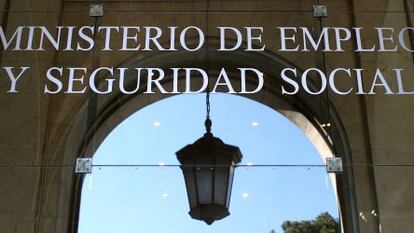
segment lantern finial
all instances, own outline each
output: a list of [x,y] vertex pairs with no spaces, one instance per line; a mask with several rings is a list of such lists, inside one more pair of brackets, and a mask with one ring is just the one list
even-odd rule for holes
[[205,124],[204,122],[206,129],[206,134],[211,134],[211,130],[212,122],[210,118],[208,118],[205,120]]

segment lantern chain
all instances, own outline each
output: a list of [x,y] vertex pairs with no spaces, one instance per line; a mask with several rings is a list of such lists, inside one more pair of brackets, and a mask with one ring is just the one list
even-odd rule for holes
[[210,107],[211,109],[210,104],[210,94],[209,90],[207,90],[206,99],[206,110],[207,116],[206,114],[206,119],[210,119]]
[[209,88],[207,88],[206,99],[206,116],[205,125],[207,133],[207,134],[211,134],[211,130],[212,122],[210,118],[210,93]]
[[[206,118],[205,122],[206,132],[207,130],[206,135],[210,135],[211,137],[211,130],[212,122],[210,118],[210,87],[209,80],[207,84],[206,99]],[[206,58],[208,73],[207,71],[208,75],[210,70],[209,57],[209,43],[207,40],[206,51]],[[209,2],[210,4],[209,0],[207,2],[206,21],[206,30],[208,34],[209,32]]]

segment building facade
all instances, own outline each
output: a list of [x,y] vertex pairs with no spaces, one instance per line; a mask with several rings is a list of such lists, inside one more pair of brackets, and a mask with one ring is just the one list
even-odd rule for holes
[[[166,70],[173,67],[204,67],[212,77],[217,77],[224,66],[232,83],[239,87],[241,81],[237,72],[239,67],[253,67],[263,72],[265,78],[262,90],[254,94],[238,93],[268,106],[283,114],[304,131],[324,157],[337,156],[343,159],[344,171],[336,176],[336,186],[344,232],[379,233],[411,232],[414,225],[414,187],[411,180],[414,176],[413,139],[414,123],[413,97],[408,93],[414,91],[414,29],[414,3],[409,0],[357,0],[335,1],[297,0],[292,1],[246,0],[181,0],[153,1],[17,0],[1,0],[0,5],[1,23],[3,32],[1,54],[0,89],[0,228],[3,232],[76,233],[82,176],[74,172],[76,157],[91,157],[99,144],[121,121],[139,109],[176,93],[164,93],[158,88],[154,88],[154,93],[147,93],[148,82],[144,81],[134,94],[125,94],[117,89],[105,94],[91,90],[90,75],[100,67],[120,68],[159,67]],[[339,68],[343,68],[335,78],[337,91],[329,87],[317,94],[311,94],[301,87],[293,96],[282,92],[286,84],[280,74],[286,68],[295,69],[298,80],[309,69],[314,69],[310,73],[309,90],[316,93],[324,83],[315,69],[328,74]],[[218,32],[220,26],[238,29],[242,37],[240,48],[225,52],[217,50],[223,45]],[[187,51],[180,42],[180,34],[187,27],[199,27],[205,34],[205,44],[196,51],[189,51],[198,46],[199,38],[196,30],[189,30],[185,38]],[[108,72],[96,74],[96,90],[103,92],[108,89]],[[160,85],[171,92],[174,80],[167,71]],[[12,88],[11,71],[18,78],[19,67],[31,67]],[[249,48],[247,27],[256,28],[250,37],[262,37],[253,41],[252,47],[261,51],[245,51]],[[226,41],[228,48],[238,43],[237,33],[229,30]],[[325,5],[328,14],[315,15],[314,6]],[[315,38],[322,38],[318,45],[312,44],[303,29]],[[46,76],[51,67],[50,75],[62,81],[62,88]],[[91,5],[103,5],[103,12],[91,12]],[[178,77],[177,88],[183,90],[186,84],[184,79]],[[246,84],[250,91],[258,86],[254,79]],[[137,87],[130,81],[124,85],[129,91]],[[55,42],[42,31],[42,26],[49,31]],[[72,73],[84,81],[73,81]],[[347,92],[352,87],[352,93],[341,95],[336,92]],[[163,30],[158,39],[156,27]],[[286,38],[285,51],[280,38]],[[124,76],[131,78],[134,74],[128,71]],[[147,37],[157,38],[158,45]],[[326,36],[329,47],[322,43]],[[82,68],[71,72],[70,67]],[[85,26],[84,35],[78,31]],[[147,43],[154,47],[145,49]],[[329,129],[321,125],[331,124]]]

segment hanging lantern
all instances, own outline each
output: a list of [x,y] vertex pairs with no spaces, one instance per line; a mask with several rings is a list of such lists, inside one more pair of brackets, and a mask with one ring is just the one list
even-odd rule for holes
[[211,127],[212,123],[209,116],[209,93],[207,93],[207,117],[205,124],[207,132],[199,139],[192,144],[186,146],[176,153],[182,169],[185,181],[190,209],[189,214],[192,218],[203,221],[210,225],[215,221],[222,219],[229,215],[229,208],[232,185],[234,174],[235,165],[241,161],[242,157],[241,151],[238,147],[226,144],[221,139],[214,137],[211,131]]

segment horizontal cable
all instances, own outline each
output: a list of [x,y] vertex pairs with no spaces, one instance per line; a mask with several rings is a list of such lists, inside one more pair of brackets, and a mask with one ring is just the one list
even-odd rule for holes
[[[156,9],[158,10],[152,9],[145,10],[139,9],[135,10],[133,9],[121,9],[117,10],[106,10],[103,12],[124,12],[129,13],[133,12],[140,13],[313,13],[313,10],[208,10],[210,11],[204,10],[162,10]],[[78,13],[89,13],[89,9],[85,10],[48,10],[0,10],[0,12],[19,13],[33,13],[56,12],[60,12],[71,13],[69,12]],[[350,11],[346,12],[339,10],[338,11],[334,10],[330,10],[329,12],[334,13],[348,14],[365,13],[414,13],[414,11],[394,10],[368,10]]]
[[[218,165],[210,164],[190,165],[154,165],[150,164],[146,165],[127,165],[129,164],[121,165],[109,165],[104,164],[100,165],[92,165],[92,167],[180,167],[201,168],[215,168],[230,167],[229,165]],[[324,167],[327,165],[317,164],[262,164],[258,165],[232,165],[231,167]]]
[[[230,167],[227,165],[213,165],[209,164],[195,165],[185,165],[167,164],[163,165],[153,164],[95,164],[91,166],[94,167],[102,168],[107,167],[157,167],[184,167],[207,168],[211,168]],[[327,167],[323,164],[254,164],[252,165],[233,165],[234,168],[240,167],[244,168],[257,167]],[[0,165],[0,168],[75,168],[75,165],[44,165],[46,166],[38,165]],[[414,167],[414,164],[343,164],[344,167],[365,167],[363,166],[370,167]]]
[[[211,11],[203,10],[164,10],[146,9],[148,10],[142,9],[137,10],[131,9],[119,9],[117,10],[106,10],[103,12],[126,12],[131,13],[129,12],[144,13],[275,13],[279,12],[284,13],[290,13],[294,12],[301,13],[310,13],[314,11],[308,10],[209,10]],[[0,10],[0,12],[9,12],[13,13],[14,12],[18,13],[21,12],[25,13],[48,12],[58,12],[89,13],[89,9],[87,10]]]
[[[97,2],[97,0],[84,0],[80,2],[79,0],[64,0],[61,2],[68,3],[89,3],[93,4],[93,3],[97,4],[99,3],[103,4],[108,3],[181,3],[179,2],[186,3],[194,2],[201,3],[199,2],[206,3],[208,2],[205,0],[100,0],[100,2]],[[269,2],[274,2],[274,0],[207,0],[211,3],[217,2],[222,3],[223,1],[226,2],[239,2],[237,3],[250,2],[260,3]]]

